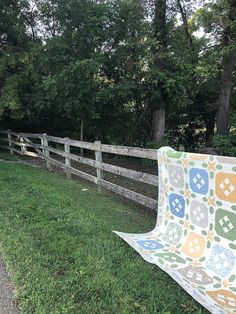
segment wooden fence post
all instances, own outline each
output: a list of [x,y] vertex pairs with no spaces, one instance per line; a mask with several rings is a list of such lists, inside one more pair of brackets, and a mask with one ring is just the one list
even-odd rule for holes
[[[65,138],[65,142],[64,147],[65,153],[69,153],[70,155],[70,149],[69,138]],[[65,160],[66,167],[67,166],[71,167],[71,159],[66,157]],[[71,173],[68,171],[66,171],[66,173],[67,179],[71,179]]]
[[11,141],[12,141],[12,139],[11,130],[7,130],[8,142],[10,153],[12,156],[14,154],[13,147],[13,145]]
[[48,142],[47,135],[48,134],[44,133],[42,139],[41,137],[41,142],[44,147],[43,152],[44,156],[45,154],[47,167],[48,170],[52,170],[51,164],[49,160],[47,159],[50,158],[50,153],[47,147],[48,147]]
[[20,139],[21,147],[20,145],[21,150],[21,154],[24,155],[25,155],[25,153],[27,150],[27,148],[24,144],[24,139],[21,134],[19,134],[20,136],[19,141]]
[[[42,137],[44,136],[40,137],[42,147],[43,145],[44,147],[44,137]],[[44,156],[45,154],[45,150],[43,147],[42,152]]]
[[99,164],[99,167],[96,168],[97,176],[98,192],[100,194],[102,193],[102,189],[101,187],[100,180],[104,178],[103,171],[101,169],[102,158],[101,145],[101,141],[95,141],[95,144],[99,145],[98,146],[98,150],[95,151],[95,156],[96,162],[100,163]]

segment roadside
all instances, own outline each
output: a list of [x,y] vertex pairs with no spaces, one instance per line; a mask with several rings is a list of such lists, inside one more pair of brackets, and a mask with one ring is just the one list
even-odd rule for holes
[[4,264],[0,259],[0,314],[17,314],[20,312],[19,311],[16,305],[13,300],[13,287],[10,283],[9,278]]

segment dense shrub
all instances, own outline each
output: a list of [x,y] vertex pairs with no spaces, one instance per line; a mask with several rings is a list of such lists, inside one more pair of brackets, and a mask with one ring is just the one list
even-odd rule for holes
[[235,131],[227,135],[215,135],[213,138],[213,147],[216,148],[216,149],[220,155],[236,157],[236,133]]

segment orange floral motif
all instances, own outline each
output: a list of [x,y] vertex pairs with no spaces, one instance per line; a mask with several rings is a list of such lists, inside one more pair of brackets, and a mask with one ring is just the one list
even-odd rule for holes
[[214,233],[215,232],[209,231],[208,230],[207,238],[208,239],[206,240],[213,241]]
[[165,156],[161,156],[158,161],[158,164],[162,164],[160,165],[165,164],[168,162],[168,158]]
[[185,191],[185,197],[188,198],[190,197],[191,193],[189,189],[188,189],[186,190]]
[[187,230],[189,229],[190,221],[188,221],[186,220],[183,225],[183,228]]
[[158,161],[159,164],[163,164],[164,162],[164,156],[160,156],[159,160]]
[[192,266],[195,267],[199,268],[201,265],[201,264],[198,260],[194,260],[192,263]]
[[188,159],[184,159],[182,163],[184,167],[189,167],[189,160]]
[[236,201],[236,195],[235,191],[236,187],[236,174],[219,172],[216,176],[216,194],[220,199],[228,201],[232,203],[235,203]]
[[169,186],[170,185],[166,184],[164,186],[164,191],[168,193],[169,191]]
[[209,162],[208,165],[208,169],[209,171],[212,170],[214,171],[215,169],[215,162]]
[[193,258],[200,258],[203,254],[203,252],[205,248],[205,241],[204,237],[194,232],[190,232],[182,248],[182,252],[189,256]]
[[215,206],[215,198],[213,198],[209,197],[208,200],[208,205],[211,206]]
[[206,291],[207,294],[212,298],[220,305],[223,307],[227,307],[230,308],[235,309],[236,299],[236,295],[231,292],[232,291],[227,290],[219,289],[221,290],[210,291]]
[[164,217],[165,217],[166,220],[169,220],[171,215],[170,212],[166,212]]
[[168,249],[168,251],[174,252],[177,251],[177,250],[176,246],[172,245],[174,246],[170,246]]
[[229,281],[225,279],[221,281],[221,285],[225,288],[229,288],[231,284],[228,282]]
[[205,160],[209,157],[207,155],[201,154],[191,154],[191,159],[196,160]]

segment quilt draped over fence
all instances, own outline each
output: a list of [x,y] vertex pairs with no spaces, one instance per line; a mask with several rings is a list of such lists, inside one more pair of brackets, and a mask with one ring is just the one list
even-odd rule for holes
[[143,234],[132,234],[114,231],[139,253],[146,261],[157,265],[166,272],[196,300],[212,313],[217,314],[223,314],[236,313],[236,158],[178,152],[168,147],[158,149],[159,189],[159,198],[157,224],[153,231]]

